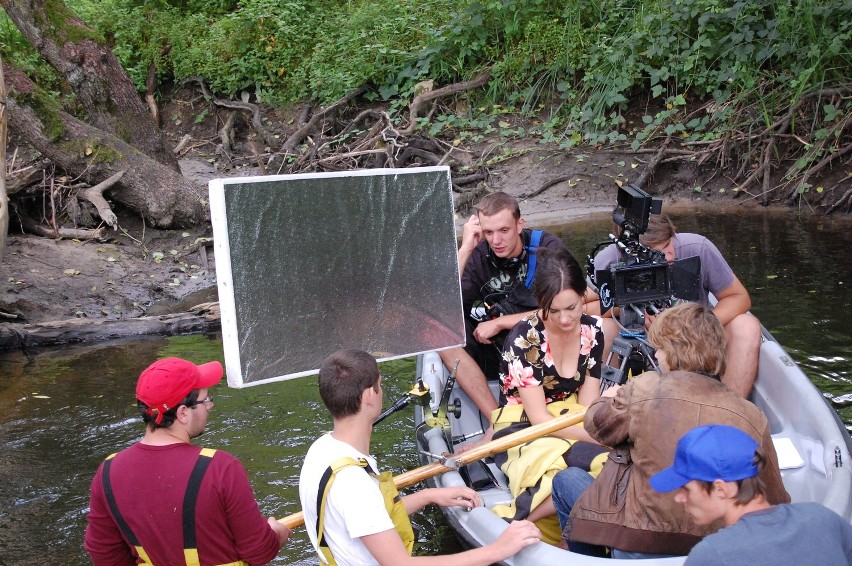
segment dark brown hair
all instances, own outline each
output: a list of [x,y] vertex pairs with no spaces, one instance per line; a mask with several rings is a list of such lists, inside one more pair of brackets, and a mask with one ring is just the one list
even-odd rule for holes
[[548,312],[555,296],[562,291],[569,289],[573,290],[582,298],[587,290],[587,283],[582,270],[579,264],[572,254],[563,248],[558,250],[546,248],[539,248],[536,251],[538,264],[531,292],[542,311],[541,315],[542,319],[547,319]]
[[160,423],[156,423],[157,413],[151,414],[146,413],[149,407],[143,402],[137,399],[137,407],[139,408],[143,421],[149,429],[153,430],[161,428],[169,428],[176,421],[176,413],[180,406],[184,405],[190,408],[197,405],[199,390],[196,389],[191,391],[186,398],[181,401],[175,406],[163,413],[162,419]]
[[[759,475],[766,463],[766,459],[764,451],[759,447],[756,451],[754,456],[753,463],[758,467],[758,474],[749,478],[736,481],[738,488],[737,494],[733,499],[735,505],[740,506],[748,504],[757,497],[767,498],[767,492],[765,483]],[[713,488],[713,482],[708,482],[697,480],[704,488],[707,493],[711,492]]]
[[361,407],[361,396],[364,391],[371,387],[378,391],[378,384],[380,375],[377,363],[374,357],[365,351],[350,349],[343,349],[332,354],[323,361],[319,371],[318,382],[320,396],[333,418],[340,418],[357,414]]

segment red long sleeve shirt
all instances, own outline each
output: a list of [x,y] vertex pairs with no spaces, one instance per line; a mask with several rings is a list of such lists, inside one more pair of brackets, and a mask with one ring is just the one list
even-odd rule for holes
[[[137,443],[113,457],[109,476],[119,511],[154,564],[160,566],[185,565],[183,531],[183,502],[190,475],[198,457],[201,447],[183,443],[164,446],[154,446]],[[224,451],[217,450],[201,482],[196,508],[196,540],[201,564],[222,564],[242,560],[252,564],[265,564],[275,557],[280,547],[278,536],[269,525],[259,509],[246,473],[238,459]],[[135,564],[139,562],[135,549],[125,538],[114,519],[104,494],[101,464],[92,483],[90,508],[84,546],[96,566]]]

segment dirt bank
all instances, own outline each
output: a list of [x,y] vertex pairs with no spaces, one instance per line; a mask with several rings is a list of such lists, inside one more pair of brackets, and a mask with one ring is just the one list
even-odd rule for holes
[[[125,213],[120,216],[121,231],[111,232],[104,241],[54,240],[11,232],[0,271],[3,277],[0,293],[0,310],[17,317],[8,321],[14,323],[33,323],[79,318],[95,321],[124,319],[183,311],[195,304],[216,300],[215,260],[212,245],[212,230],[208,224],[189,230],[156,230],[144,226],[136,216]],[[564,223],[590,213],[611,211],[617,189],[616,181],[625,182],[636,177],[644,164],[606,152],[590,153],[570,152],[532,147],[493,167],[491,176],[478,191],[503,190],[519,197],[528,225],[541,226]],[[720,192],[698,191],[681,175],[658,177],[654,185],[664,194],[667,205],[708,203],[717,206],[756,206],[746,198],[735,200]],[[252,170],[219,168],[201,153],[181,162],[185,173],[203,185],[213,177],[257,174]],[[459,223],[466,218],[466,204],[476,200],[477,195],[461,195],[457,201],[460,206]]]

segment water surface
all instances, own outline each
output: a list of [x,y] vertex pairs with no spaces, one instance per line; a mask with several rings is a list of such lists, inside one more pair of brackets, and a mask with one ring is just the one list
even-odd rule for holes
[[[223,358],[219,334],[138,340],[37,352],[0,353],[0,564],[88,564],[82,544],[91,478],[102,458],[140,439],[143,429],[135,410],[134,391],[137,376],[154,359],[175,355],[199,362]],[[716,243],[752,294],[753,311],[787,349],[842,416],[846,426],[852,426],[852,325],[849,321],[852,262],[846,259],[852,244],[851,221],[801,217],[791,213],[682,211],[672,214],[680,230],[701,232]],[[316,393],[315,378],[310,377],[236,390],[223,385],[214,388],[215,406],[202,443],[237,454],[247,468],[263,513],[280,517],[299,511],[297,482],[301,460],[309,444],[332,425]],[[418,466],[410,436],[413,422],[405,410],[378,425],[371,444],[384,469],[400,472]],[[460,548],[437,510],[429,510],[414,517],[421,553],[451,552]],[[600,215],[551,230],[562,236],[574,254],[583,255],[612,228],[608,217]],[[399,361],[383,365],[385,401],[387,406],[408,391],[413,374],[413,361]],[[276,564],[317,564],[303,528],[279,554]]]

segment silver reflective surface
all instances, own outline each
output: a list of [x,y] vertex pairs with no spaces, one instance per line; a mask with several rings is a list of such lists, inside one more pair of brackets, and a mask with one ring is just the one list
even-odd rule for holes
[[324,356],[341,348],[359,348],[385,359],[462,344],[464,337],[450,178],[446,167],[249,178],[211,181],[211,198],[228,381],[233,386],[253,385],[312,373]]

